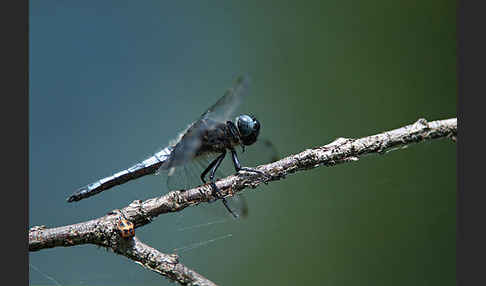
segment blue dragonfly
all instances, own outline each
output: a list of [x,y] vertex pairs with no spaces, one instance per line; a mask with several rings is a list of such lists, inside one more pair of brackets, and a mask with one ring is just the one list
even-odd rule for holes
[[[209,172],[209,180],[214,194],[218,197],[218,189],[215,184],[216,174],[228,151],[230,152],[232,161],[236,172],[243,171],[257,173],[267,178],[269,176],[257,169],[241,166],[235,147],[240,146],[244,152],[246,146],[250,146],[258,140],[261,124],[254,116],[247,114],[241,114],[231,121],[235,112],[248,93],[249,80],[248,76],[238,76],[233,87],[228,89],[222,97],[196,120],[192,123],[172,142],[166,147],[152,156],[133,166],[80,188],[67,199],[68,202],[75,202],[95,195],[116,186],[149,174],[155,174],[161,171],[167,173],[167,184],[170,189],[182,186],[186,188],[197,186],[193,182],[188,184],[188,165],[195,165],[204,166],[203,170],[199,177],[202,183],[206,183],[206,177]],[[226,198],[222,198],[223,204],[233,217],[237,218],[239,214],[230,207]],[[265,141],[266,146],[275,149],[269,141]],[[245,205],[243,209],[247,206],[244,200],[240,203]]]

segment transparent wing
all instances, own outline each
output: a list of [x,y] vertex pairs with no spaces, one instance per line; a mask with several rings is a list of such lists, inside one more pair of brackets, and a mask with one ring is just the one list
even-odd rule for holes
[[280,159],[280,156],[278,151],[274,144],[269,140],[265,138],[257,140],[254,144],[245,147],[245,152],[239,152],[238,157],[242,166],[251,167],[257,167],[257,166],[274,162]]
[[[224,95],[181,134],[178,141],[176,141],[171,156],[171,161],[167,176],[167,185],[169,190],[182,189],[188,189],[196,186],[202,183],[200,176],[207,166],[216,158],[217,154],[195,158],[195,154],[201,145],[203,133],[207,130],[213,128],[218,124],[231,120],[247,93],[250,82],[249,76],[240,76],[236,78],[233,87],[227,90]],[[233,198],[227,198],[235,212],[244,217],[247,212],[247,207],[246,200],[242,199],[238,195]],[[224,177],[222,171],[216,171],[216,179]]]
[[[246,198],[243,194],[235,194],[234,196],[226,198],[228,205],[234,213],[235,212],[239,217],[240,218],[244,218],[248,217],[249,209],[248,204]],[[225,211],[226,215],[232,217],[227,211],[223,205],[221,203],[221,208]]]
[[213,128],[220,123],[224,123],[232,117],[241,103],[248,90],[249,80],[249,76],[239,76],[235,81],[234,86],[226,91],[223,97],[222,97],[183,132],[178,140],[175,144],[171,157],[171,167],[181,166],[192,160],[196,152],[201,144],[202,136],[206,130]]
[[201,119],[208,119],[213,120],[216,122],[225,122],[232,119],[238,107],[248,93],[250,83],[250,79],[248,75],[239,75],[236,79],[232,88],[227,89],[223,97],[222,97],[212,106],[204,113],[201,115]]
[[[203,184],[202,180],[200,179],[200,175],[219,154],[210,155],[200,156],[183,165],[178,166],[168,171],[169,173],[167,177],[167,186],[169,190],[177,190],[182,189],[186,190],[197,186]],[[215,174],[216,178],[221,178],[224,176],[221,171],[217,170]],[[209,173],[206,178],[207,182],[209,179]]]
[[201,145],[204,131],[206,130],[204,122],[201,121],[197,121],[192,124],[181,134],[179,140],[175,144],[170,157],[169,165],[172,170],[175,167],[180,167],[186,164],[194,158],[197,151]]
[[[188,163],[174,168],[171,175],[166,176],[168,190],[186,190],[202,184],[200,177],[202,173],[217,156],[218,154],[213,155],[200,156]],[[232,211],[242,218],[248,217],[248,207],[247,202],[244,196],[240,194],[237,194],[232,197],[227,197],[226,199]],[[210,217],[214,216],[222,218],[232,218],[232,217],[220,201],[217,201],[204,208],[205,212],[210,212],[206,215]],[[231,160],[225,160],[226,166],[222,166],[216,171],[215,176],[216,180],[217,180],[235,172],[232,166]],[[209,174],[207,174],[206,181],[209,181]]]
[[254,148],[256,154],[265,154],[261,156],[260,157],[260,162],[257,163],[259,164],[267,164],[273,162],[274,162],[280,159],[280,155],[276,147],[272,142],[271,140],[265,138],[261,138],[263,139],[260,139],[250,147]]

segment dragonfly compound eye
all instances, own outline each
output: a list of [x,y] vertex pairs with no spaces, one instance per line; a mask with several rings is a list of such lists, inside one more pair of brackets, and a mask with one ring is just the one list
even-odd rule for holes
[[258,135],[259,135],[260,125],[259,121],[254,117],[249,115],[241,115],[237,117],[237,124],[238,130],[241,136],[242,143],[245,145],[250,145],[254,143],[257,139]]

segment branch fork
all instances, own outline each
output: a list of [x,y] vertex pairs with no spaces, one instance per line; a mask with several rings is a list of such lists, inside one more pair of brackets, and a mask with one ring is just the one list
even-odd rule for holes
[[400,128],[370,136],[357,139],[345,138],[339,138],[327,145],[306,150],[302,152],[256,168],[269,176],[251,172],[240,172],[217,181],[216,185],[220,192],[218,196],[214,196],[212,188],[208,183],[188,190],[180,190],[172,191],[162,196],[143,201],[135,200],[123,209],[110,211],[107,215],[92,220],[71,225],[52,228],[47,228],[43,225],[32,227],[29,231],[29,251],[34,251],[61,246],[68,247],[83,244],[93,244],[107,248],[132,260],[136,263],[182,285],[217,285],[211,281],[180,263],[179,258],[176,254],[165,254],[141,242],[136,236],[126,239],[121,237],[117,228],[117,222],[122,218],[132,222],[136,229],[149,223],[160,214],[182,211],[184,208],[216,200],[242,192],[246,188],[255,188],[262,183],[267,183],[285,178],[290,174],[322,166],[334,166],[338,164],[358,161],[362,156],[374,153],[385,154],[391,151],[405,148],[410,144],[440,138],[449,138],[455,143],[457,139],[457,118],[429,122],[422,118],[414,123]]

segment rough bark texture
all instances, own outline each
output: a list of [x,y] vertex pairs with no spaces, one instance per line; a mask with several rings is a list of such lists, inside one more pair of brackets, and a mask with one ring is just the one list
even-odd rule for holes
[[164,213],[180,211],[189,206],[216,200],[226,196],[230,196],[247,188],[255,188],[260,184],[282,179],[296,172],[321,166],[333,166],[341,163],[357,161],[364,155],[374,153],[383,154],[389,151],[405,147],[410,144],[438,138],[451,138],[455,143],[457,135],[457,118],[450,119],[428,122],[424,119],[420,119],[413,124],[389,131],[358,139],[340,138],[327,145],[310,149],[269,164],[259,166],[258,169],[266,173],[268,178],[259,174],[242,172],[219,180],[215,183],[220,190],[219,198],[214,196],[211,187],[207,184],[188,190],[172,191],[163,196],[143,201],[137,200],[121,210],[115,210],[102,217],[85,222],[56,228],[32,227],[29,232],[29,251],[33,251],[60,246],[71,246],[89,243],[106,247],[112,249],[116,253],[123,255],[143,266],[183,285],[216,285],[199,274],[179,263],[177,255],[170,255],[164,254],[142,243],[135,237],[128,240],[122,239],[116,230],[116,222],[121,217],[133,222],[136,228],[147,224],[155,217]]

